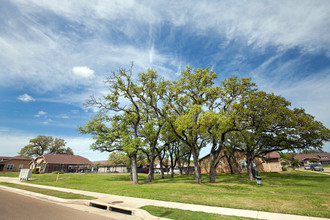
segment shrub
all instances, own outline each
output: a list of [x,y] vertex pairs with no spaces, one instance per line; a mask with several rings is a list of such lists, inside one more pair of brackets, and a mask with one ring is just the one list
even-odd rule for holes
[[282,171],[287,171],[288,170],[287,167],[282,167]]
[[32,170],[32,174],[39,174],[40,173],[38,169],[36,169],[36,168]]

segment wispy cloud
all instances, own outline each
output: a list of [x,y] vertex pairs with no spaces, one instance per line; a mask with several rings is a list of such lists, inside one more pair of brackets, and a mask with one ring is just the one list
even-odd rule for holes
[[47,114],[47,113],[43,111],[39,111],[38,114],[34,115],[34,117],[38,118],[42,116],[45,117],[48,117],[46,116]]
[[34,101],[35,99],[30,96],[27,94],[22,94],[24,95],[20,95],[17,99],[21,101],[26,102]]

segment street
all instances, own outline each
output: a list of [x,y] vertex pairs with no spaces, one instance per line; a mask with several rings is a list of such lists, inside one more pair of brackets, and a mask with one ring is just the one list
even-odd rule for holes
[[33,219],[62,220],[70,220],[74,219],[85,220],[108,220],[113,218],[108,218],[104,216],[99,215],[90,213],[86,211],[82,211],[66,207],[63,205],[59,205],[49,201],[43,200],[38,199],[23,195],[7,191],[0,189],[0,220],[6,220],[13,219],[18,220],[22,219],[26,220]]

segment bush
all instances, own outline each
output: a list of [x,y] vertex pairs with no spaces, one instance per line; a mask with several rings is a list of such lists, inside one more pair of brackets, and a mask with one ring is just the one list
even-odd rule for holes
[[62,171],[53,171],[52,174],[64,174],[64,172]]
[[32,170],[32,174],[39,174],[40,173],[38,169],[36,169],[36,168]]
[[288,170],[287,167],[282,167],[282,171],[287,171]]

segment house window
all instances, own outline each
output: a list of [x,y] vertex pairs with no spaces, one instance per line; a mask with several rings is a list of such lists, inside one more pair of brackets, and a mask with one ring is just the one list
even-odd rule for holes
[[241,160],[240,162],[241,166],[241,169],[247,169],[247,162],[245,160]]
[[321,159],[327,159],[329,157],[325,156],[321,156]]
[[23,164],[20,164],[19,166],[19,170],[23,169]]
[[14,165],[12,164],[8,164],[7,166],[7,170],[12,170],[14,167]]

